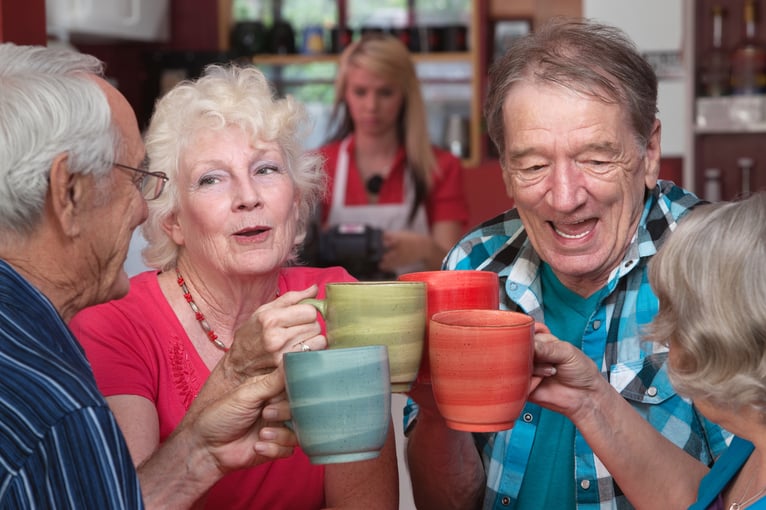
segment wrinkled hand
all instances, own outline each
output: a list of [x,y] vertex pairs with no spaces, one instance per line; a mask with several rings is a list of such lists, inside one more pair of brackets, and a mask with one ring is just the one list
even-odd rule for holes
[[222,473],[253,466],[279,458],[291,456],[297,441],[295,434],[282,423],[291,418],[289,404],[284,394],[285,381],[282,367],[268,374],[251,378],[231,392],[212,402],[188,425],[192,430],[192,436],[212,457]]
[[549,333],[537,333],[535,337],[535,346],[534,373],[529,401],[558,412],[570,417],[581,408],[589,393],[604,387],[604,379],[593,361],[580,350],[571,344],[559,340]]
[[237,379],[241,381],[249,377],[271,371],[280,364],[284,352],[301,350],[303,343],[313,350],[320,350],[327,347],[326,338],[322,335],[315,308],[308,304],[300,304],[301,300],[317,296],[317,285],[313,286],[305,290],[288,292],[274,300],[259,307],[254,313],[236,332],[232,348],[223,359],[228,374],[235,374]]
[[412,231],[385,231],[383,237],[384,253],[379,264],[379,268],[384,271],[395,272],[396,268],[407,266],[421,262],[425,257],[423,251],[425,246],[430,246],[432,242],[430,237],[419,234]]

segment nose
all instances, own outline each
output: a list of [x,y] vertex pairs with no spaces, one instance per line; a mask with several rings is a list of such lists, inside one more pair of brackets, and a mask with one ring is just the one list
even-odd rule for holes
[[261,191],[257,185],[250,179],[245,179],[235,187],[235,192],[234,207],[238,210],[249,210],[260,206],[262,203]]
[[564,212],[570,212],[575,210],[584,203],[587,193],[584,186],[584,174],[576,165],[573,161],[557,161],[554,165],[551,172],[548,177],[548,190],[546,196],[550,206],[555,209]]
[[379,102],[378,97],[375,93],[370,93],[365,96],[364,107],[369,111],[375,111],[377,108]]

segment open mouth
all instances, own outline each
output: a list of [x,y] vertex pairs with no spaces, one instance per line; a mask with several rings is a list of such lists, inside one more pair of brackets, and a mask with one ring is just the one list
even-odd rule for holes
[[249,237],[256,236],[266,232],[270,229],[266,227],[257,227],[251,228],[243,229],[234,233],[235,236]]
[[592,232],[592,227],[593,225],[590,220],[571,224],[555,224],[551,222],[551,225],[555,233],[565,239],[572,239],[574,240],[583,238]]

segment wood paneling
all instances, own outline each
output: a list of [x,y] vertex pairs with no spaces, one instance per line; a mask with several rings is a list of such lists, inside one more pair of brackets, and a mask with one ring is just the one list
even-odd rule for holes
[[492,21],[494,19],[513,18],[531,18],[533,21],[533,26],[540,24],[549,18],[559,16],[578,17],[582,16],[582,0],[489,0],[489,17]]

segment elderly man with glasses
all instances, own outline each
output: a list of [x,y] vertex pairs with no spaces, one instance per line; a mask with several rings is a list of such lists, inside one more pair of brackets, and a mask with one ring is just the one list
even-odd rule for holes
[[290,418],[287,402],[281,397],[285,385],[281,371],[247,380],[225,396],[200,399],[205,408],[194,409],[175,434],[136,470],[116,420],[99,391],[84,352],[66,324],[84,307],[125,296],[130,284],[123,267],[133,230],[147,218],[147,202],[160,196],[168,177],[138,168],[146,155],[134,113],[125,98],[101,76],[102,64],[93,57],[69,51],[0,43],[0,288],[0,508],[182,508],[192,506],[209,487],[229,471],[290,455],[296,442],[294,434],[282,426],[264,426],[265,421],[279,423]]

